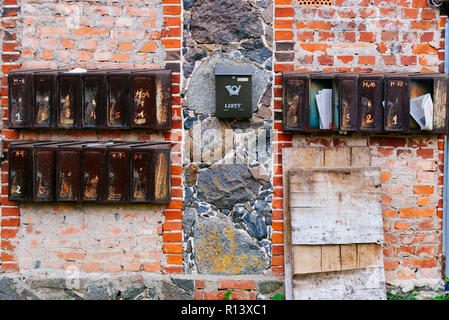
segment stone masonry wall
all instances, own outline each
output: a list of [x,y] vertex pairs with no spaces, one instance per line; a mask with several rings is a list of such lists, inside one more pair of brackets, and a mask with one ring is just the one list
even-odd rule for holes
[[302,7],[293,0],[275,0],[275,64],[274,107],[275,113],[274,136],[274,183],[273,214],[282,215],[282,178],[281,157],[283,147],[300,146],[369,146],[371,153],[371,165],[379,166],[382,170],[383,211],[385,236],[384,241],[384,263],[387,283],[409,291],[414,287],[441,288],[442,281],[443,259],[441,248],[443,159],[444,136],[430,135],[414,135],[410,136],[357,134],[339,135],[307,135],[282,133],[282,81],[281,72],[311,70],[336,71],[443,71],[444,47],[442,28],[444,21],[439,15],[439,10],[428,6],[427,1],[413,0],[384,1],[380,0],[336,0],[331,7],[324,6],[316,8]]

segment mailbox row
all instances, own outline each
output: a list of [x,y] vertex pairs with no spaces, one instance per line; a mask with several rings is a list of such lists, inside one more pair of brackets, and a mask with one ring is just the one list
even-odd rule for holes
[[8,75],[8,95],[9,99],[8,120],[10,128],[49,128],[72,129],[88,128],[143,129],[171,129],[171,69],[133,69],[129,70],[121,69],[106,70],[96,69],[91,70],[73,69],[50,70],[23,70],[11,71]]
[[448,94],[449,76],[444,73],[357,73],[299,72],[283,74],[283,131],[311,132],[334,131],[346,132],[357,131],[364,132],[439,133],[448,134]]
[[64,201],[114,203],[155,203],[166,204],[170,202],[170,158],[171,144],[163,142],[159,143],[117,142],[12,142],[9,147],[8,200],[13,201],[28,201],[41,202]]

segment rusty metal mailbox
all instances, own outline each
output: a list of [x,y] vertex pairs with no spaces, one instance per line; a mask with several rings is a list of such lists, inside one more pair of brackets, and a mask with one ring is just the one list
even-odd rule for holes
[[19,70],[15,71],[10,71],[8,75],[8,120],[9,128],[19,129],[20,128],[27,128],[31,127],[33,116],[33,111],[32,107],[33,103],[33,80],[34,72],[27,70]]
[[130,88],[131,100],[129,117],[128,122],[130,128],[161,129],[171,129],[171,71],[167,69],[162,70],[136,70],[131,72],[130,81]]
[[253,110],[252,99],[252,69],[246,66],[215,66],[215,74],[216,106],[216,116],[219,118],[251,118]]
[[56,172],[56,190],[55,201],[80,201],[81,199],[80,185],[81,169],[81,154],[84,143],[76,143],[78,144],[60,145],[57,151]]
[[359,122],[358,105],[359,98],[358,89],[358,79],[359,77],[357,73],[342,73],[335,76],[337,81],[339,96],[339,122],[337,125],[340,131],[358,131],[358,120]]
[[410,87],[409,76],[406,74],[386,74],[384,77],[384,92],[385,96],[384,107],[384,131],[407,132],[408,130],[410,119]]
[[124,144],[108,147],[106,151],[106,166],[105,193],[104,197],[106,202],[111,202],[124,203],[129,202],[130,172],[130,154],[131,146],[135,143],[127,143],[129,144]]
[[130,87],[130,76],[129,72],[117,70],[115,71],[108,72],[106,76],[107,80],[107,101],[106,122],[108,128],[126,128],[128,124],[127,121],[127,116],[129,113]]
[[110,142],[98,142],[96,143],[89,143],[84,146],[82,152],[82,171],[81,184],[82,200],[86,202],[105,202],[106,168],[106,151],[108,147],[118,145],[118,143]]
[[366,132],[383,132],[383,104],[384,88],[383,84],[384,76],[383,74],[367,73],[362,73],[359,77],[359,130]]
[[82,127],[85,128],[105,128],[106,126],[107,93],[106,70],[99,70],[97,71],[91,71],[82,75],[83,87],[83,96],[81,117]]
[[12,142],[9,146],[8,151],[8,201],[27,201],[32,199],[33,195],[32,175],[33,171],[33,153],[34,145],[38,142],[34,141],[35,142],[16,143]]
[[160,204],[168,204],[170,201],[170,192],[171,188],[170,177],[170,161],[171,143],[163,143],[152,143],[134,146],[131,152],[131,193],[130,198],[131,202],[155,203]]
[[[423,130],[411,115],[410,117],[409,128],[408,132],[424,132],[429,131],[433,133],[447,134],[449,117],[448,113],[449,109],[448,107],[449,99],[449,76],[444,73],[415,73],[409,75],[410,81],[410,100],[421,97],[425,95],[429,94],[433,105],[433,119],[429,119],[432,123],[430,126],[425,119],[420,120],[425,126]],[[431,130],[427,130],[431,127]]]
[[49,70],[36,73],[34,77],[34,100],[33,123],[33,128],[54,128],[56,119],[56,107],[57,103],[56,99],[57,85],[57,75],[62,70]]
[[333,131],[338,127],[340,120],[338,107],[339,93],[337,84],[337,80],[334,73],[322,72],[299,72],[283,74],[283,126],[285,131],[320,132]]
[[75,128],[80,128],[81,124],[80,117],[81,119],[82,97],[82,88],[81,73],[62,72],[58,74],[57,81],[57,127],[66,129]]

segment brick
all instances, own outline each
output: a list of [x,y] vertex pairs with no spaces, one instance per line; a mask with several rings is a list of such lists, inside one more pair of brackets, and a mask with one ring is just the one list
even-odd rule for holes
[[251,280],[218,280],[218,288],[221,289],[231,289],[248,290],[252,290],[256,289],[256,286],[255,281]]
[[143,262],[143,271],[146,272],[159,272],[161,269],[161,263],[159,262]]
[[429,194],[429,195],[434,193],[434,186],[426,185],[417,185],[413,187],[413,192],[416,194],[421,194],[426,195],[424,194]]

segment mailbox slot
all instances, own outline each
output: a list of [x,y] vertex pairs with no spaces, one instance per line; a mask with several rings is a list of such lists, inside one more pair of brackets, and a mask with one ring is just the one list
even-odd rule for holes
[[338,112],[339,119],[339,123],[335,126],[340,128],[340,131],[357,131],[358,129],[359,114],[358,113],[358,100],[359,96],[358,91],[358,74],[352,73],[354,74],[349,73],[347,74],[342,74],[336,75],[337,82],[338,86],[339,98],[339,114]]
[[91,71],[82,75],[83,83],[82,119],[82,124],[83,128],[106,128],[107,93],[106,71]]
[[171,189],[170,178],[170,159],[171,143],[151,143],[143,145],[133,146],[131,154],[131,194],[130,196],[131,202],[148,202],[160,204],[168,204],[170,201],[170,193]]
[[73,144],[77,142],[51,142],[47,143],[42,143],[34,145],[33,176],[33,201],[38,202],[46,202],[55,200],[55,191],[56,169],[56,154],[60,145]]
[[366,132],[382,132],[383,128],[383,99],[384,93],[383,80],[384,76],[381,74],[360,74],[359,79],[359,130]]
[[31,127],[33,116],[33,112],[32,108],[33,102],[33,72],[24,70],[22,71],[11,71],[8,75],[8,118],[9,128],[19,129],[20,128],[27,128]]
[[82,88],[81,73],[72,73],[64,72],[58,74],[58,83],[57,87],[58,91],[57,108],[57,127],[66,129],[75,128],[80,128],[81,122],[80,124],[82,100]]
[[385,101],[384,102],[384,130],[386,131],[407,132],[410,124],[410,85],[409,76],[405,74],[394,74],[390,75],[385,75],[384,82]]
[[107,92],[108,96],[107,103],[106,120],[108,128],[126,128],[128,125],[127,115],[129,114],[130,88],[130,76],[129,72],[121,71],[111,71],[106,75],[107,81]]
[[81,199],[80,185],[81,165],[81,156],[82,148],[84,143],[77,143],[79,144],[65,145],[60,145],[57,151],[56,192],[55,201],[80,201]]
[[219,118],[251,118],[253,113],[252,92],[252,70],[246,66],[217,66],[215,69],[216,93],[216,116]]
[[25,143],[10,143],[8,150],[8,201],[27,201],[32,199],[33,195],[32,175],[33,171],[33,145],[39,142],[27,142]]

